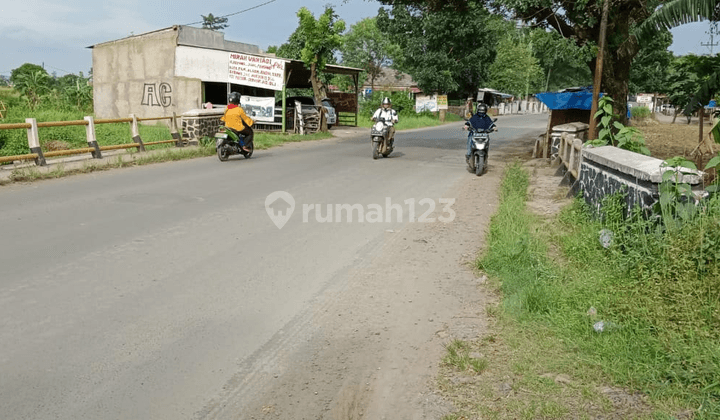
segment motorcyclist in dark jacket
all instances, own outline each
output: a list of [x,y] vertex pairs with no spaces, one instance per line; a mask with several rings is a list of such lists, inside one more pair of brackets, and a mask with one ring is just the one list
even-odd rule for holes
[[[477,108],[477,112],[465,123],[464,129],[469,130],[472,128],[478,130],[486,130],[492,127],[494,123],[492,119],[487,115],[488,108],[484,103],[480,103]],[[472,148],[472,130],[468,135],[467,146],[466,159],[470,159]]]

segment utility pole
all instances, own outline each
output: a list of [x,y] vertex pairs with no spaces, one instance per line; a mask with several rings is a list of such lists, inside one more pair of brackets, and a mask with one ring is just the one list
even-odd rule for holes
[[701,43],[701,46],[709,47],[711,57],[713,54],[713,47],[718,45],[718,43],[713,43],[714,35],[716,32],[717,34],[717,29],[718,23],[716,22],[711,22],[710,29],[710,30],[706,33],[710,35],[710,42],[708,43]]
[[608,19],[609,11],[609,6],[610,0],[605,0],[604,2],[599,39],[599,47],[594,78],[590,121],[588,133],[588,139],[593,140],[597,138],[597,128],[595,114],[597,113],[599,96],[602,81],[603,61]]

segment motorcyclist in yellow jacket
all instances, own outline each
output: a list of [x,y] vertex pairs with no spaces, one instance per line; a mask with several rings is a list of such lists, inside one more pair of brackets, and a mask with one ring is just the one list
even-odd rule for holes
[[250,152],[250,150],[247,146],[252,143],[254,136],[254,132],[252,128],[254,122],[244,111],[239,105],[241,97],[240,93],[236,92],[232,92],[228,97],[228,105],[223,116],[220,120],[224,122],[225,126],[235,131],[244,137],[244,144],[242,147],[245,152]]

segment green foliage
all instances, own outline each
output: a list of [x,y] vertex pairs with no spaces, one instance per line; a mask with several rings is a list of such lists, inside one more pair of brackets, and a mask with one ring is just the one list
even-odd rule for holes
[[394,57],[400,56],[400,47],[382,33],[377,25],[376,18],[366,18],[351,26],[350,31],[345,35],[343,44],[340,49],[342,56],[342,63],[347,66],[360,68],[364,70],[360,77],[360,83],[367,79],[371,84],[382,72],[382,68],[391,66]]
[[594,57],[591,46],[580,47],[573,40],[562,37],[558,32],[548,31],[543,28],[535,28],[528,31],[529,38],[533,46],[533,54],[538,60],[539,64],[542,68],[544,80],[541,90],[553,92],[569,87],[586,86],[592,85],[592,74],[588,65]]
[[[706,105],[713,91],[717,90],[717,74],[720,73],[720,57],[697,56],[699,55],[689,54],[684,56],[675,58],[671,64],[668,77],[669,93],[669,97],[670,103],[674,105],[677,110],[688,108],[697,109],[697,104],[702,99]],[[704,84],[706,88],[705,93],[697,95]],[[686,109],[683,113],[690,114],[690,109]]]
[[228,17],[216,17],[211,12],[208,16],[202,15],[201,16],[203,20],[202,28],[217,31],[219,31],[228,27]]
[[50,92],[51,79],[47,72],[38,70],[20,74],[15,78],[14,87],[22,96],[24,96],[31,110],[35,110],[40,103],[42,95]]
[[384,97],[389,97],[392,103],[392,108],[398,112],[399,117],[413,116],[416,115],[414,107],[415,105],[414,100],[409,96],[407,92],[397,91],[393,92],[379,91],[373,93],[370,97],[363,99],[360,103],[359,117],[369,119],[377,109],[381,107],[381,103]]
[[[657,418],[673,418],[684,408],[691,407],[693,419],[720,419],[720,331],[716,327],[720,322],[720,225],[720,199],[712,199],[689,222],[674,230],[659,229],[656,220],[624,215],[624,200],[621,194],[604,200],[601,218],[595,218],[588,205],[579,199],[564,209],[558,219],[548,225],[527,215],[524,202],[527,193],[526,174],[518,164],[506,173],[502,188],[502,202],[491,223],[487,251],[478,263],[490,276],[500,281],[505,314],[514,317],[524,329],[544,329],[558,338],[558,343],[571,357],[578,373],[600,367],[605,376],[601,381],[644,392],[657,407]],[[598,239],[603,228],[612,232],[612,245],[605,249]],[[551,261],[545,254],[548,246],[560,254]],[[598,332],[594,326],[600,321],[613,327]],[[536,366],[534,359],[532,368],[544,373],[553,367]]]
[[473,0],[467,2],[464,13],[457,13],[450,4],[435,11],[422,7],[394,4],[391,9],[382,9],[378,11],[377,23],[381,30],[401,47],[402,53],[401,62],[396,62],[394,67],[411,75],[421,89],[426,92],[459,92],[465,97],[476,94],[478,88],[487,83],[489,74],[489,67],[495,57],[495,50],[499,18],[491,16],[482,2]]
[[636,120],[640,120],[644,119],[651,118],[652,114],[650,108],[643,106],[635,106],[630,109],[630,111],[632,119]]
[[637,28],[634,34],[639,38],[640,42],[646,42],[653,38],[657,32],[664,29],[668,30],[681,25],[692,22],[697,22],[706,19],[717,21],[717,0],[676,0],[666,2],[658,9]]
[[660,30],[649,40],[641,44],[641,48],[633,60],[630,70],[630,91],[635,93],[652,92],[670,93],[667,90],[668,86],[667,79],[670,65],[673,60],[673,54],[668,49],[672,43],[672,35],[669,30]]
[[30,63],[25,63],[18,68],[11,70],[10,82],[14,84],[18,83],[20,77],[26,76],[36,72],[45,73],[48,77],[50,76],[47,72],[42,66]]
[[650,156],[650,151],[645,145],[645,141],[640,130],[633,127],[628,127],[615,120],[619,119],[619,115],[613,114],[613,101],[610,96],[604,95],[599,99],[598,110],[593,118],[600,118],[598,125],[598,139],[587,143],[594,146],[611,145],[615,146],[619,148]]
[[311,64],[316,65],[318,70],[322,70],[329,61],[329,59],[342,44],[342,33],[345,29],[345,21],[339,20],[332,7],[326,7],[325,11],[317,20],[307,8],[303,7],[297,13],[300,22],[298,27],[299,33],[304,39],[304,44],[300,52],[301,58],[309,68]]
[[512,31],[498,43],[496,58],[490,67],[490,85],[499,91],[509,93],[519,97],[524,96],[529,93],[536,93],[542,90],[544,82],[543,72],[537,60],[533,54],[532,42],[516,36]]
[[659,199],[655,209],[656,213],[660,214],[664,225],[667,230],[676,230],[684,224],[696,216],[698,209],[695,202],[695,198],[690,185],[679,181],[683,175],[697,175],[696,170],[696,165],[683,157],[674,157],[663,162],[662,167],[667,168],[662,175],[662,181],[658,187],[659,193]]

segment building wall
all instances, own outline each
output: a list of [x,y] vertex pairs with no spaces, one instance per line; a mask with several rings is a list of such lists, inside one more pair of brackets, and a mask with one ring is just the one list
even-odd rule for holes
[[187,105],[183,99],[180,104],[178,99],[187,97],[187,89],[193,92],[201,91],[200,82],[186,79],[178,80],[175,76],[175,59],[178,31],[177,27],[97,45],[93,47],[93,74],[94,106],[96,118],[127,118],[131,113],[141,118],[166,116],[170,116],[175,112],[179,114],[186,110]]

